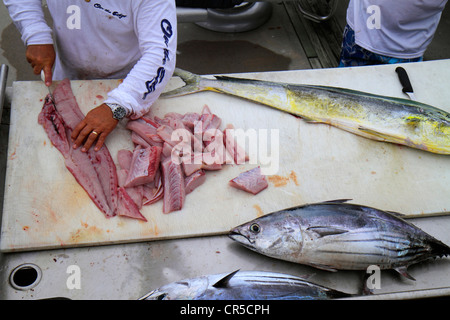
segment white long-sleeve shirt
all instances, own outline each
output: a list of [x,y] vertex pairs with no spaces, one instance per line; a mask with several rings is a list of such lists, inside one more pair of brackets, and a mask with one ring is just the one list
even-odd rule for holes
[[350,0],[347,12],[347,23],[355,32],[355,42],[360,46],[375,53],[391,57],[408,59],[421,57],[424,53],[431,42],[440,20],[441,14],[448,0]]
[[109,93],[105,102],[120,104],[129,110],[131,118],[138,118],[147,112],[160,95],[173,73],[176,59],[177,31],[175,0],[96,0],[92,1],[82,0],[47,0],[47,4],[53,20],[53,32],[44,19],[41,0],[4,0],[13,21],[20,32],[25,45],[40,44],[52,44],[56,41],[57,57],[53,73],[53,80],[70,79],[124,79],[120,85]]

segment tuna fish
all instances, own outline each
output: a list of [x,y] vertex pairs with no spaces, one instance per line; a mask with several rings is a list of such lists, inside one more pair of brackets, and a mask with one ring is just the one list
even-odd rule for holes
[[229,274],[223,274],[211,275],[179,281],[165,285],[157,289],[152,291],[140,298],[142,300],[319,300],[349,297],[349,294],[321,286],[307,281],[301,278],[295,276],[278,273],[258,271],[241,271],[237,270]]
[[400,214],[381,210],[361,205],[345,203],[346,199],[320,203],[304,205],[271,213],[236,227],[230,231],[229,237],[250,249],[267,256],[279,259],[312,266],[321,269],[330,271],[345,270],[365,270],[372,265],[378,266],[382,269],[393,269],[409,279],[414,280],[407,272],[407,266],[426,260],[450,254],[450,247],[401,218]]
[[204,78],[186,71],[177,69],[173,76],[179,76],[187,85],[162,94],[163,98],[183,95],[206,90],[233,95],[266,105],[298,116],[311,123],[324,123],[370,139],[398,144],[439,154],[450,154],[450,113],[432,106],[415,101],[371,94],[348,89],[323,86],[290,84],[228,77],[222,76],[216,76],[217,80]]

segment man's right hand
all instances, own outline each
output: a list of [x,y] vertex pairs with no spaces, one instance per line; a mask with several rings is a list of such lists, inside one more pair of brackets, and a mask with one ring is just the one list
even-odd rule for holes
[[45,85],[50,86],[52,82],[52,68],[56,57],[54,48],[52,44],[45,44],[43,45],[31,45],[27,46],[26,52],[26,56],[27,60],[31,65],[35,74],[40,74],[42,69],[44,70],[45,78]]

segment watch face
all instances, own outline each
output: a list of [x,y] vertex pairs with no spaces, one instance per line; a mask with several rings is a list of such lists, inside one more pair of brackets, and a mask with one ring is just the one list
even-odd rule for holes
[[126,109],[120,106],[116,108],[115,109],[113,112],[113,118],[117,120],[119,120],[125,117],[126,113]]

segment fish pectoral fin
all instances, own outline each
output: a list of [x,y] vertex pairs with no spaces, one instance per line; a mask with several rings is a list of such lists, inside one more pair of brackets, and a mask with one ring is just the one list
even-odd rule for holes
[[364,127],[358,127],[358,129],[362,134],[363,135],[374,140],[383,141],[389,141],[398,140],[398,139],[390,135],[372,130]]
[[306,230],[310,231],[317,235],[319,237],[323,237],[327,236],[340,234],[348,232],[348,230],[338,228],[329,226],[315,226],[313,227],[308,227]]
[[311,266],[315,267],[315,268],[331,272],[337,272],[338,270],[326,265],[318,264],[308,264]]
[[234,275],[241,270],[239,269],[227,275],[218,281],[213,285],[213,287],[218,288],[225,288],[227,287],[229,282]]
[[399,267],[393,269],[398,272],[401,275],[407,278],[408,279],[415,281],[416,281],[416,279],[410,275],[407,271],[407,267],[406,266],[403,266]]
[[313,124],[329,124],[329,122],[323,120],[319,120],[313,119],[303,115],[295,113],[292,113],[304,120],[305,122]]

